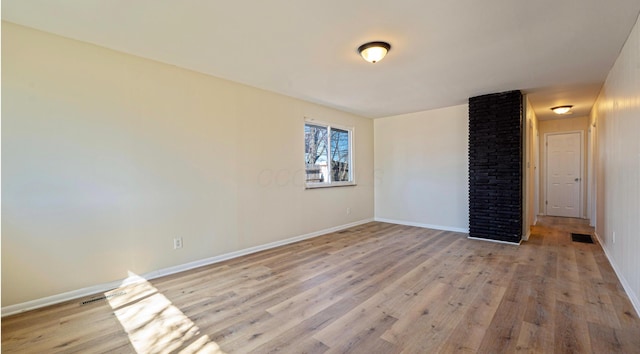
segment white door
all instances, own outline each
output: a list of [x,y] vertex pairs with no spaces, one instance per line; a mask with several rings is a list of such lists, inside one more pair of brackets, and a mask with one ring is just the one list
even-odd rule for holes
[[547,135],[547,191],[546,195],[547,199],[546,210],[547,215],[569,217],[580,217],[581,185],[581,152],[582,148],[580,131],[575,133],[555,134]]

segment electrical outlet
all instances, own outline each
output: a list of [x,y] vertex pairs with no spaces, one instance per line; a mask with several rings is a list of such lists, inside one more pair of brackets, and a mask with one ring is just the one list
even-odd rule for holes
[[346,214],[349,215],[351,214],[351,208],[346,208]]
[[178,238],[174,238],[174,249],[179,249],[183,247],[183,241],[181,237],[176,237]]

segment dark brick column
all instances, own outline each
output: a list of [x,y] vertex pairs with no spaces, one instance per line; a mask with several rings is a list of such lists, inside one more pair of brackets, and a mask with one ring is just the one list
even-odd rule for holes
[[522,233],[522,95],[519,90],[469,98],[469,237],[481,238],[516,243],[520,241]]

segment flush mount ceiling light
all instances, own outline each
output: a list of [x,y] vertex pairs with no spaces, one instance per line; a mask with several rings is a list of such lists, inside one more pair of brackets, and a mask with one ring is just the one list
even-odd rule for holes
[[573,106],[571,105],[562,105],[564,106],[560,106],[552,107],[551,110],[556,114],[561,115],[570,113],[571,110]]
[[389,43],[377,41],[363,44],[358,49],[359,54],[363,57],[363,59],[371,63],[375,63],[383,59],[391,47]]

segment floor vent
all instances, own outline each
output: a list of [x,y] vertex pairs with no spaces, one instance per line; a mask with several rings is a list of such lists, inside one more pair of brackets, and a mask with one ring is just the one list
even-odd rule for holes
[[590,243],[594,243],[592,238],[590,235],[586,234],[581,234],[571,233],[571,237],[573,242]]
[[123,295],[127,294],[126,293],[125,291],[120,291],[122,292],[119,292],[107,295],[104,295],[86,300],[81,302],[80,305],[86,305],[105,300],[115,297]]

